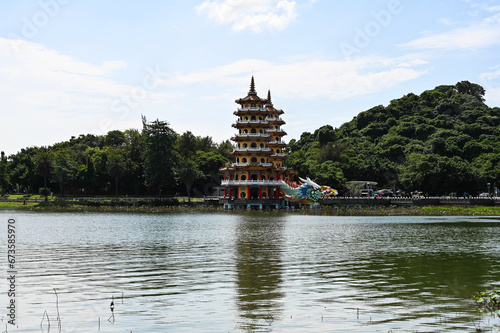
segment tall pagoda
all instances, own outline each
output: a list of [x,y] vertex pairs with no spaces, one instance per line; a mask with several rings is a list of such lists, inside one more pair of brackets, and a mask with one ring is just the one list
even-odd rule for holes
[[237,117],[236,123],[232,125],[238,132],[230,139],[236,143],[232,155],[236,158],[234,162],[220,169],[225,178],[221,183],[224,188],[224,196],[221,200],[226,208],[238,207],[279,208],[284,204],[283,194],[280,190],[281,180],[293,182],[295,173],[282,165],[287,157],[283,150],[287,145],[282,139],[287,133],[280,127],[285,124],[281,116],[284,112],[274,107],[271,98],[271,94],[268,90],[267,100],[257,95],[253,75],[248,95],[235,101],[239,106],[233,114]]

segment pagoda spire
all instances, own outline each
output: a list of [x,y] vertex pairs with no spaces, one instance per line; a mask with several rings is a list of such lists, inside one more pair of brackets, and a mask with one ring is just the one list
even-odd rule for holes
[[272,102],[270,88],[268,91],[267,100],[267,104],[271,106],[273,105]]
[[255,86],[253,74],[251,78],[250,90],[248,94],[249,95],[257,95],[257,94],[255,90]]

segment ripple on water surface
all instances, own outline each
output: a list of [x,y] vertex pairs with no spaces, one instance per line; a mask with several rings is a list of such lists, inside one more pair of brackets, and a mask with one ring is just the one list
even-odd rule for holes
[[[456,332],[473,331],[479,322],[486,329],[489,324],[477,317],[470,298],[475,292],[485,290],[498,283],[500,224],[497,219],[450,217],[330,217],[277,214],[176,214],[169,215],[137,214],[60,214],[15,212],[18,228],[19,322],[23,332],[35,332],[48,331],[42,316],[47,311],[53,332],[59,310],[63,332],[87,332],[99,330],[103,332],[339,332]],[[112,314],[109,306],[112,299],[116,306]]]

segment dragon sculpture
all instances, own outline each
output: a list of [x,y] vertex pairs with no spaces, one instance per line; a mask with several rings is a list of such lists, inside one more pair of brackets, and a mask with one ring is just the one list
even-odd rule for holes
[[308,176],[307,179],[305,179],[299,177],[301,183],[300,186],[286,182],[283,180],[281,180],[281,185],[280,189],[284,194],[285,199],[291,202],[298,203],[312,204],[318,201],[319,199],[338,195],[338,191],[327,186],[321,186],[312,181]]

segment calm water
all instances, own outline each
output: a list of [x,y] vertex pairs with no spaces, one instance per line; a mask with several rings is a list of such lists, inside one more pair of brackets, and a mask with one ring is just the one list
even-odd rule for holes
[[[456,217],[332,217],[262,214],[248,215],[214,214],[148,215],[76,213],[66,214],[10,212],[2,211],[0,215],[3,275],[7,277],[6,246],[7,218],[16,218],[17,318],[18,330],[9,325],[8,332],[151,332],[457,332],[474,332],[476,327],[500,329],[499,318],[477,315],[470,295],[500,285],[500,220],[492,218]],[[2,277],[0,285],[1,331],[5,330],[8,282]],[[112,300],[115,306],[112,317],[110,306]],[[59,310],[61,329],[57,326]]]

